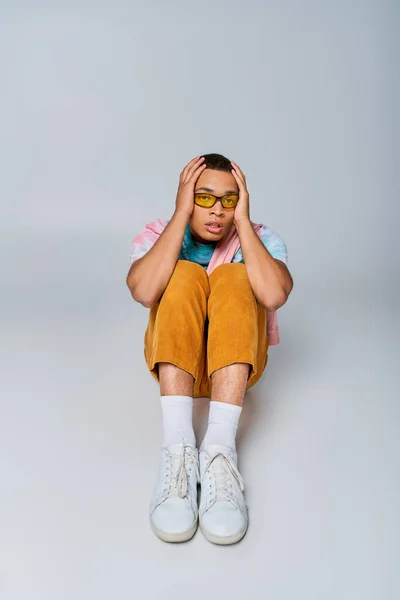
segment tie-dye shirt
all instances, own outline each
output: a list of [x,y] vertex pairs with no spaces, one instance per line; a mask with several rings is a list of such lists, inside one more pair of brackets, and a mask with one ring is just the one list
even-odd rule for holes
[[[189,260],[197,263],[207,269],[217,242],[213,242],[209,244],[202,244],[197,242],[190,233],[190,224],[188,224],[185,231],[184,237],[179,256],[179,259]],[[281,236],[266,225],[262,225],[261,229],[258,233],[260,239],[272,257],[280,260],[288,266],[288,255],[286,243]],[[131,244],[130,261],[131,265],[136,260],[144,256],[151,248],[159,237],[146,226],[143,231],[134,237]],[[233,263],[244,263],[241,247],[239,248],[232,260]],[[170,219],[163,219],[163,227],[165,228]]]

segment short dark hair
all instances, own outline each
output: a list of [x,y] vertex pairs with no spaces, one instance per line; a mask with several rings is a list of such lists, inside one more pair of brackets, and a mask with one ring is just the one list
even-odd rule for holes
[[224,156],[220,154],[214,153],[199,155],[204,157],[205,159],[206,168],[223,171],[230,172],[233,167],[229,159]]

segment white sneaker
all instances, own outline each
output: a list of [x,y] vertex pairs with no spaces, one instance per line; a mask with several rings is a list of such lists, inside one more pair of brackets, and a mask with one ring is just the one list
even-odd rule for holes
[[211,542],[217,544],[232,544],[238,541],[245,535],[248,525],[248,507],[244,497],[244,481],[237,467],[237,453],[227,446],[214,444],[201,451],[199,455],[200,465],[201,491],[199,513],[200,528],[204,536]]
[[150,503],[149,514],[151,526],[154,532],[161,540],[169,542],[179,542],[188,540],[193,536],[197,528],[198,518],[197,485],[199,481],[198,450],[194,445],[180,443],[161,448],[157,478]]

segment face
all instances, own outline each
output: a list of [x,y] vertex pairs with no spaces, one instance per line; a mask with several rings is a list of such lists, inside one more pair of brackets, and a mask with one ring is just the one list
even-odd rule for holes
[[[213,207],[207,208],[199,206],[195,204],[190,223],[191,233],[195,240],[201,243],[206,243],[218,241],[226,237],[231,229],[234,218],[234,209],[231,208],[225,209],[218,199]],[[233,175],[228,172],[215,170],[206,168],[197,179],[194,190],[196,192],[201,191],[210,193],[216,196],[221,196],[233,193],[239,194],[239,188]],[[216,223],[220,225],[221,229],[212,230],[207,228],[207,224]]]

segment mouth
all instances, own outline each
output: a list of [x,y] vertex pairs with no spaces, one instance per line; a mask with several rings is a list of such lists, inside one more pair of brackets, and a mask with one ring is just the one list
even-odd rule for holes
[[206,225],[205,226],[206,230],[212,233],[220,233],[223,229],[222,223],[215,221],[204,224]]

